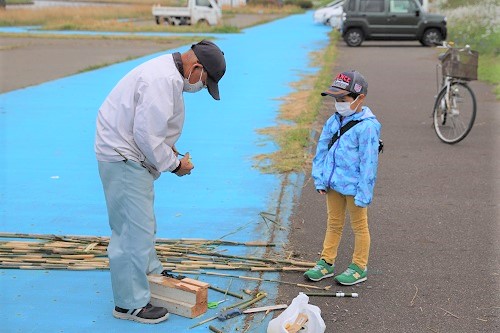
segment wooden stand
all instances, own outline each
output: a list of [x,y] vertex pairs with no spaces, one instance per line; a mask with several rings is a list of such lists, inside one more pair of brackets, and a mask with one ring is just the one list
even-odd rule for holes
[[180,280],[159,275],[148,275],[151,293],[151,305],[165,307],[171,313],[189,318],[193,318],[205,313],[207,310],[208,290],[209,284],[196,280],[188,278],[184,278]]

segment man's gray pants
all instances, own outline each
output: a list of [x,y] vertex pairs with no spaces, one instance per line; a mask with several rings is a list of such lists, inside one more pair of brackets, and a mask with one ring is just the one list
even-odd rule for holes
[[163,270],[162,265],[157,256],[155,247],[156,222],[154,212],[154,177],[139,163],[129,160],[125,162],[98,162],[99,172],[103,186],[108,211],[109,223],[112,233],[107,251],[108,255],[115,306],[127,309],[135,309],[143,307],[150,301],[150,292],[147,274],[160,274]]

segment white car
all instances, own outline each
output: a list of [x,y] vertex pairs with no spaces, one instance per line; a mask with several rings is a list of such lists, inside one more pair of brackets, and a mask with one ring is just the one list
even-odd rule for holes
[[325,6],[318,9],[314,12],[313,19],[315,23],[318,23],[333,26],[331,27],[339,29],[342,21],[343,8],[344,0],[335,0]]

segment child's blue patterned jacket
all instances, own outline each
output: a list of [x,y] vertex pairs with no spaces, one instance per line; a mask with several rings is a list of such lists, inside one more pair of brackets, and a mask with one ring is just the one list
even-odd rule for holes
[[[377,176],[379,140],[381,125],[368,107],[363,106],[361,111],[343,119],[341,124],[340,114],[336,113],[328,119],[323,129],[317,145],[316,154],[313,160],[312,174],[317,190],[324,190],[330,188],[344,195],[354,196],[355,204],[360,207],[366,207],[372,202],[373,191]],[[343,134],[328,151],[328,146],[333,135],[340,131],[341,126],[352,120],[363,120]]]

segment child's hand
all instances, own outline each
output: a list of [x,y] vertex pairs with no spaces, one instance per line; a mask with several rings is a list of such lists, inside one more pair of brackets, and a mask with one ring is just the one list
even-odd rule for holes
[[320,189],[316,190],[318,191],[318,193],[325,195],[327,192],[324,190]]

